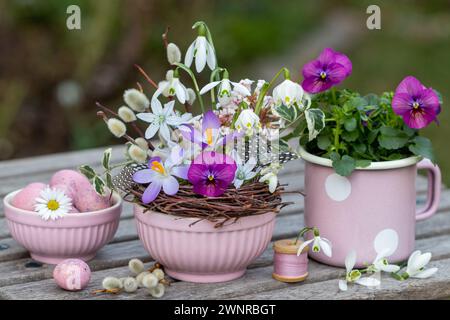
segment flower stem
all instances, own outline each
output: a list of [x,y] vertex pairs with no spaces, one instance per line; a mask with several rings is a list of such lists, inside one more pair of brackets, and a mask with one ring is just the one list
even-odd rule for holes
[[335,88],[333,86],[331,89],[332,98],[334,105],[337,105],[336,92]]
[[269,89],[281,74],[283,72],[285,75],[290,73],[287,68],[281,68],[271,80],[267,85],[267,81],[262,87],[256,103],[255,110],[255,112],[258,116],[261,110],[265,95],[266,95]]

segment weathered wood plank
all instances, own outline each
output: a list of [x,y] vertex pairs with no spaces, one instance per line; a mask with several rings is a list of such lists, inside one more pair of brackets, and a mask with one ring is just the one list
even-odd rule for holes
[[[126,265],[128,261],[134,258],[138,258],[146,262],[151,260],[151,258],[142,246],[136,241],[128,241],[108,245],[101,249],[95,258],[88,263],[92,271],[107,269]],[[0,264],[0,287],[15,284],[40,280],[51,278],[54,266],[45,264],[40,267],[32,267],[27,268],[26,264],[32,260],[28,258],[1,263]]]
[[[279,299],[281,295],[283,299],[294,291],[298,291],[296,299],[307,299],[314,298],[318,289],[317,283],[326,285],[327,294],[331,297],[337,293],[337,279],[345,274],[344,269],[329,267],[310,260],[310,275],[305,283],[299,284],[287,284],[276,281],[271,278],[272,266],[250,269],[244,277],[227,283],[211,284],[195,284],[184,282],[176,282],[168,288],[164,299],[203,299],[207,297],[211,299],[228,299],[242,296],[242,299]],[[0,297],[8,299],[83,299],[87,298],[104,299],[150,299],[143,289],[134,294],[123,294],[116,296],[105,295],[91,296],[89,292],[100,287],[102,279],[106,276],[111,275],[119,277],[127,276],[129,272],[126,267],[112,269],[93,272],[91,282],[88,288],[81,292],[71,293],[58,289],[51,279],[14,285],[0,288]],[[440,280],[440,284],[450,286],[450,259],[450,245],[448,236],[419,240],[416,246],[420,249],[433,252],[433,261],[442,259],[446,263],[436,262],[431,265],[438,265],[441,269],[435,277],[421,282],[421,286],[435,283],[436,278]],[[390,283],[384,276],[382,290],[389,290],[399,282]],[[267,257],[271,255],[271,251],[269,247]],[[419,296],[425,298],[427,296]]]

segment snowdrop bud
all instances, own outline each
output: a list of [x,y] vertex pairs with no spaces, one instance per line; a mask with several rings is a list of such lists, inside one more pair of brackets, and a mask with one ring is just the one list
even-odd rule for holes
[[132,109],[137,112],[142,112],[149,107],[150,103],[147,97],[141,92],[135,89],[130,89],[125,91],[123,96],[124,100],[128,106]]
[[122,287],[121,281],[118,278],[114,277],[107,277],[103,279],[102,284],[103,288],[107,290],[118,289]]
[[159,281],[157,277],[153,274],[151,273],[149,273],[143,277],[142,280],[142,285],[148,289],[153,288],[157,286]]
[[179,63],[181,60],[181,52],[177,45],[173,43],[169,43],[167,46],[167,57],[168,61],[170,64]]
[[131,259],[128,265],[131,272],[136,275],[140,274],[143,270],[144,272],[144,265],[142,261],[138,259]]
[[151,273],[154,273],[152,274],[156,276],[158,280],[163,280],[165,275],[163,271],[164,270],[162,270],[158,268],[152,271],[154,272]]
[[169,81],[173,79],[174,74],[174,70],[168,70],[166,74],[166,80]]
[[118,114],[121,119],[125,122],[132,122],[137,120],[137,119],[134,112],[128,107],[127,106],[123,106],[118,109]]
[[147,160],[147,151],[133,144],[133,145],[130,146],[128,150],[128,154],[132,160],[138,163],[145,163]]
[[107,125],[109,130],[112,134],[118,138],[123,137],[126,133],[126,128],[125,124],[121,121],[117,119],[113,118],[111,118],[107,121]]
[[124,279],[123,283],[123,287],[126,292],[131,293],[137,291],[138,287],[138,284],[135,278],[131,277],[128,277]]
[[164,295],[165,289],[164,285],[160,284],[159,283],[156,287],[149,289],[149,293],[150,293],[152,297],[156,298],[160,298]]
[[190,88],[188,88],[187,91],[188,96],[188,100],[187,101],[189,105],[193,105],[193,103],[194,103],[196,99],[196,95],[194,90]]
[[149,149],[148,143],[147,140],[141,137],[140,138],[136,138],[135,141],[138,146],[142,149],[146,151]]

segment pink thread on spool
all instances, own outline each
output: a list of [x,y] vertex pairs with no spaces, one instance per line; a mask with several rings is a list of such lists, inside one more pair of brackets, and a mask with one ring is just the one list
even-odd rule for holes
[[297,257],[297,252],[302,241],[297,241],[294,239],[285,239],[276,241],[273,246],[274,250],[274,271],[272,275],[274,279],[283,282],[297,282],[304,281],[308,275],[308,245],[303,249],[301,254]]

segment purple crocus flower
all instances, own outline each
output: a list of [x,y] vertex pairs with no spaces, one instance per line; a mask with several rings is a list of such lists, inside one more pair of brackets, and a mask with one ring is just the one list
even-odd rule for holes
[[441,110],[439,99],[433,89],[425,87],[419,80],[412,76],[408,76],[399,84],[395,92],[392,102],[392,108],[396,114],[402,116],[403,120],[410,128],[419,129],[423,128],[436,119]]
[[303,67],[302,72],[304,79],[302,83],[302,86],[304,90],[310,93],[317,93],[325,91],[335,85],[340,83],[352,73],[352,64],[348,57],[341,53],[337,52],[330,48],[325,48],[319,56],[318,58],[309,62]]
[[179,188],[179,183],[175,177],[187,180],[188,165],[173,166],[173,161],[170,159],[166,160],[163,165],[160,157],[154,157],[149,160],[148,167],[150,168],[137,171],[133,176],[133,181],[140,184],[149,184],[142,196],[142,202],[145,204],[152,202],[159,194],[162,188],[167,195],[173,195],[177,193]]
[[235,162],[231,157],[217,152],[212,151],[210,152],[204,152],[194,159],[189,168],[188,175],[188,180],[192,183],[194,192],[209,197],[216,197],[222,195],[234,179],[237,167]]

